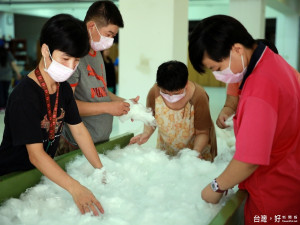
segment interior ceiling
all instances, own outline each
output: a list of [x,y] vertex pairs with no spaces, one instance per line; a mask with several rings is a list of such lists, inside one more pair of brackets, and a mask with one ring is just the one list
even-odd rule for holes
[[[55,0],[38,0],[40,1],[34,0],[0,0],[0,4],[31,4],[36,3],[40,4],[45,3],[66,3],[83,2],[95,2],[92,0],[59,0],[61,1]],[[118,0],[111,0],[114,2],[118,2]]]
[[[40,1],[34,0],[0,0],[0,4],[31,4],[35,3],[39,4],[46,3],[66,3],[83,2],[93,2],[96,0],[59,0],[61,1],[55,0],[38,0]],[[209,3],[227,3],[230,1],[228,0],[189,0],[189,2]],[[119,0],[110,0],[114,2],[119,2]]]
[[[16,7],[37,4],[35,5],[42,4],[53,4],[58,6],[59,8],[59,3],[66,3],[64,4],[73,3],[91,3],[97,1],[95,0],[38,0],[40,1],[34,0],[0,0],[0,5],[10,7]],[[300,16],[300,0],[266,0],[266,5],[276,10],[281,13],[288,14],[292,12],[297,12]],[[188,0],[190,5],[222,5],[226,4],[225,5],[230,3],[230,0]],[[112,1],[118,5],[120,1],[127,1],[125,0],[110,0]]]

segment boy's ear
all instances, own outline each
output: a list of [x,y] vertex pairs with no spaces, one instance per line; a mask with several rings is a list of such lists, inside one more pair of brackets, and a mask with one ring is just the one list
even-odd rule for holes
[[91,29],[95,26],[95,22],[91,21],[89,21],[86,23],[87,29]]
[[48,56],[49,54],[49,50],[48,45],[44,43],[41,47],[41,53],[44,58]]

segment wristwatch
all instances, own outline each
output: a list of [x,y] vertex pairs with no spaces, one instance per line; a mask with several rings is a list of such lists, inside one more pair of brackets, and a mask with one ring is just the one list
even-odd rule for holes
[[211,183],[211,187],[214,192],[223,193],[225,192],[225,196],[227,194],[228,190],[223,190],[219,189],[219,186],[215,178]]

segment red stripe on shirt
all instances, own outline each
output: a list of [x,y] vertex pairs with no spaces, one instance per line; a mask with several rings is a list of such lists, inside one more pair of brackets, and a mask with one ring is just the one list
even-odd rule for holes
[[75,84],[70,84],[71,87],[75,87],[79,84],[77,83],[73,83]]
[[94,57],[98,54],[97,53],[95,50],[93,54],[90,52],[89,53],[90,56]]

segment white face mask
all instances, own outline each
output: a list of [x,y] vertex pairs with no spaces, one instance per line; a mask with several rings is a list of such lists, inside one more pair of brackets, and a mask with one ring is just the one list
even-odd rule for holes
[[160,93],[164,99],[166,99],[168,102],[173,103],[177,102],[183,98],[186,94],[185,88],[184,91],[182,94],[173,95],[169,95],[164,93],[160,90]]
[[94,51],[101,51],[109,48],[113,45],[114,39],[115,38],[106,37],[101,35],[96,25],[95,23],[95,25],[96,29],[98,33],[100,36],[100,41],[96,42],[93,41],[92,36],[90,31],[89,31],[91,39],[91,46]]
[[77,69],[78,63],[75,67],[74,70],[59,63],[53,59],[51,55],[49,49],[49,55],[52,60],[52,61],[49,67],[47,68],[46,69],[46,64],[45,57],[43,57],[44,61],[44,67],[45,65],[44,71],[46,71],[54,81],[59,82],[63,82],[67,80],[75,71]]
[[225,69],[221,71],[213,71],[213,74],[217,80],[221,81],[225,83],[239,83],[243,78],[247,70],[247,69],[244,65],[243,55],[241,55],[242,64],[243,68],[243,71],[239,73],[234,74],[231,70],[230,68],[231,64],[231,51],[230,54],[229,66]]

